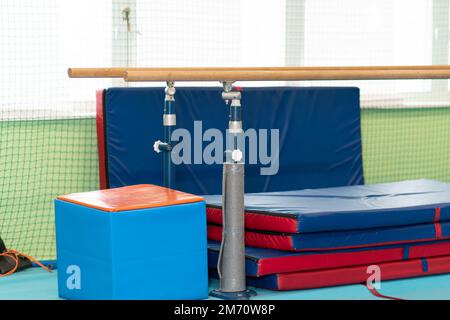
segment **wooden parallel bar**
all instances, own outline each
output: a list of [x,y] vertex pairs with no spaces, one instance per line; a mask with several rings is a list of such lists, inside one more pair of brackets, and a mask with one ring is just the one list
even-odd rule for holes
[[133,82],[150,81],[254,81],[279,81],[336,80],[371,80],[404,79],[450,79],[450,68],[446,67],[441,69],[435,68],[430,69],[426,68],[421,69],[417,68],[413,69],[387,69],[381,68],[359,69],[327,69],[307,70],[303,69],[291,70],[207,70],[166,70],[144,71],[125,71],[124,80]]
[[127,71],[133,72],[137,71],[141,72],[172,71],[234,71],[319,71],[323,70],[340,71],[347,70],[351,71],[358,70],[446,70],[450,69],[450,66],[446,65],[435,65],[431,66],[352,66],[330,67],[326,66],[322,67],[231,67],[219,67],[177,68],[69,68],[68,73],[69,77],[74,78],[120,78],[124,77]]
[[237,67],[233,68],[217,67],[188,67],[184,68],[183,67],[179,68],[69,68],[68,73],[69,77],[74,78],[123,78],[127,71],[143,71],[147,72],[162,71],[206,71],[211,70],[222,71],[249,70],[277,70],[284,69],[288,70],[290,68],[280,67],[265,67],[259,68],[253,67],[241,68]]

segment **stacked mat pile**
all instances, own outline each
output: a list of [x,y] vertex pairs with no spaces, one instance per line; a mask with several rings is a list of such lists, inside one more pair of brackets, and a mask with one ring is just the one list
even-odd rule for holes
[[[245,187],[248,194],[246,198],[246,213],[247,271],[249,283],[256,286],[280,290],[309,288],[363,282],[367,279],[367,266],[373,264],[380,265],[383,279],[389,279],[450,272],[450,185],[427,180],[409,181],[396,183],[364,186],[360,120],[359,88],[274,87],[270,88],[243,88],[242,96],[244,127],[256,129],[279,129],[279,172],[272,176],[261,176],[261,164],[247,164],[245,168]],[[97,123],[101,188],[111,188],[139,184],[162,184],[162,156],[152,151],[151,144],[163,137],[162,119],[164,94],[164,88],[111,88],[98,93]],[[201,120],[203,131],[214,128],[224,131],[227,125],[228,111],[221,98],[221,88],[178,88],[176,96],[177,107],[177,128],[186,129],[195,137],[195,123]],[[206,195],[221,193],[222,165],[196,164],[192,162],[176,166],[176,189],[193,194]],[[205,196],[209,204],[208,212],[209,230],[209,263],[211,270],[216,268],[221,236],[221,200],[219,196]]]
[[[385,184],[350,186],[319,189],[248,194],[245,198],[246,250],[246,271],[249,284],[267,289],[284,290],[304,289],[365,282],[369,276],[368,266],[376,264],[380,267],[382,280],[437,274],[450,272],[450,185],[432,180],[414,180]],[[212,271],[216,269],[222,235],[221,196],[206,196],[208,221],[209,257],[209,266]]]

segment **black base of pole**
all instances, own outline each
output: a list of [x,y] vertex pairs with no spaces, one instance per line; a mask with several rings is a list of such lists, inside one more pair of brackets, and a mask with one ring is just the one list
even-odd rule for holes
[[252,297],[256,296],[257,294],[254,290],[250,290],[248,289],[244,291],[236,292],[224,292],[219,289],[217,289],[210,292],[210,296],[221,299],[226,300],[248,300]]

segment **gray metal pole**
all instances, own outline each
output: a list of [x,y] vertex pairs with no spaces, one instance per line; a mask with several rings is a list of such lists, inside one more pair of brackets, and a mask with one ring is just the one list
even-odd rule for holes
[[220,279],[220,288],[211,292],[211,295],[217,297],[224,299],[238,299],[245,300],[257,294],[254,291],[246,289],[245,264],[245,249],[244,208],[244,165],[242,152],[239,148],[239,140],[243,141],[243,133],[241,115],[241,93],[237,91],[232,91],[232,82],[225,82],[222,97],[228,105],[231,100],[230,108],[229,123],[229,128],[227,134],[227,139],[232,139],[233,143],[231,150],[225,152],[225,162],[223,166],[222,204],[223,220],[223,225],[222,240],[217,267]]
[[220,290],[223,292],[240,292],[245,291],[246,287],[245,274],[245,251],[244,228],[244,167],[243,163],[238,163],[226,162],[223,167],[223,233],[221,258],[218,265],[218,269],[220,273]]

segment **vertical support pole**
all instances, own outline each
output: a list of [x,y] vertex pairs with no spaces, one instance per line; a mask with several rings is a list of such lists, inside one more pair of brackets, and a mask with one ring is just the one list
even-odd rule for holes
[[[111,65],[119,67],[132,67],[136,65],[137,59],[137,38],[138,34],[137,29],[137,16],[136,12],[137,4],[137,0],[112,0],[111,4],[112,8],[112,48]],[[124,84],[122,79],[111,79],[112,82],[112,86],[130,86],[129,82]]]
[[174,83],[169,81],[167,84],[165,91],[164,109],[163,118],[164,136],[163,141],[158,140],[154,144],[154,150],[158,153],[163,152],[163,186],[169,188],[173,188],[175,183],[175,169],[171,157],[171,152],[173,148],[171,138],[172,133],[176,125],[175,102],[174,96],[176,91]]
[[[449,28],[450,6],[448,0],[433,0],[432,5],[432,33],[433,31],[432,40],[432,65],[447,65],[448,63],[449,42],[450,36]],[[432,91],[433,95],[439,95],[447,94],[448,90],[448,80],[440,80],[432,80]]]
[[225,299],[246,300],[255,295],[255,292],[246,288],[245,264],[245,241],[244,237],[245,233],[244,218],[244,169],[243,154],[240,148],[240,143],[243,143],[243,134],[240,103],[241,93],[237,91],[232,91],[232,82],[225,82],[222,97],[226,104],[230,104],[229,123],[229,128],[227,131],[227,141],[232,141],[232,143],[226,145],[232,149],[225,150],[225,162],[223,166],[222,206],[223,218],[223,227],[222,240],[217,267],[220,279],[220,288],[211,292],[211,295],[220,298]]
[[305,4],[305,0],[286,0],[285,5],[285,19],[286,23],[285,30],[285,62],[286,66],[300,66],[304,65],[305,59],[305,17],[306,11]]
[[[285,65],[295,67],[305,65],[305,17],[306,13],[305,0],[286,0],[285,3]],[[291,86],[298,86],[300,83],[293,81],[286,81],[284,85]]]

